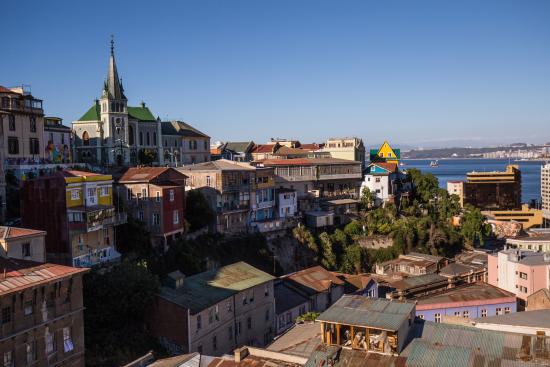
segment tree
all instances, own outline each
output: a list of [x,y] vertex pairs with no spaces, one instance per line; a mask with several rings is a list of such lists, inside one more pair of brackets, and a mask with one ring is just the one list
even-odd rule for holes
[[419,170],[413,168],[407,171],[409,175],[410,175],[414,190],[415,195],[421,202],[426,203],[433,199],[439,188],[439,183],[437,177],[430,173],[424,174]]
[[198,190],[191,190],[186,193],[186,220],[188,221],[190,230],[192,232],[200,229],[214,222],[215,218],[215,213],[211,208],[208,202],[202,193]]
[[344,232],[349,236],[355,236],[363,234],[363,227],[362,223],[358,220],[354,220],[344,226]]
[[102,270],[93,270],[88,274],[84,276],[84,292],[85,320],[86,366],[118,366],[123,365],[153,349],[160,348],[148,331],[147,320],[154,305],[154,300],[159,288],[159,283],[157,278],[149,272],[145,264],[126,261],[106,271]]
[[157,154],[155,150],[144,148],[146,149],[141,149],[138,154],[138,157],[140,164],[145,165],[150,165],[154,162],[155,162],[157,158]]
[[131,253],[135,254],[139,259],[147,258],[151,255],[152,249],[150,233],[147,231],[144,223],[135,219],[131,216],[129,216],[126,224],[116,227],[117,234],[116,238],[117,250],[123,254],[128,255]]
[[361,206],[363,210],[368,210],[372,208],[375,202],[375,197],[368,187],[364,187],[361,193]]
[[337,260],[333,250],[333,246],[332,241],[328,233],[324,232],[319,235],[320,247],[322,251],[321,265],[325,268],[329,270],[334,270],[336,267]]
[[350,274],[359,273],[363,270],[362,267],[363,251],[359,244],[355,243],[345,246],[341,261],[340,270],[341,272]]
[[464,243],[467,248],[472,248],[476,245],[483,245],[484,241],[491,233],[491,227],[489,224],[485,223],[486,219],[478,208],[468,205],[467,204],[462,219],[460,232],[464,238]]

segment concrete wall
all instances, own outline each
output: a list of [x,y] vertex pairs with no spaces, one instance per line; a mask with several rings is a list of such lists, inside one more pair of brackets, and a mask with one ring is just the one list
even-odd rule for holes
[[[457,316],[464,317],[464,311],[468,312],[470,320],[471,319],[484,317],[482,315],[482,310],[486,310],[486,316],[497,316],[497,308],[501,309],[503,315],[507,307],[509,309],[510,313],[517,312],[517,304],[514,300],[513,302],[506,302],[491,304],[482,304],[467,306],[461,306],[457,304],[456,307],[449,307],[443,308],[436,305],[430,307],[427,305],[417,305],[416,315],[428,321],[435,321],[435,313],[440,313],[442,320],[444,316]],[[460,314],[455,315],[456,311]]]

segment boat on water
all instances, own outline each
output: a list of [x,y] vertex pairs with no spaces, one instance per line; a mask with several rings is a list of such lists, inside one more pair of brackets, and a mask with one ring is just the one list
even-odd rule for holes
[[430,167],[438,167],[439,165],[438,161],[436,159],[435,161],[431,161],[430,163]]
[[406,166],[406,163],[405,163],[401,161],[400,163],[399,161],[399,166]]

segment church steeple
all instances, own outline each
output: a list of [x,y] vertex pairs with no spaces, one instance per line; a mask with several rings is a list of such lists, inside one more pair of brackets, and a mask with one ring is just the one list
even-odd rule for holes
[[104,87],[104,93],[109,99],[126,100],[120,79],[119,79],[115,60],[114,51],[114,40],[111,34],[111,41],[110,54],[109,67],[107,77]]

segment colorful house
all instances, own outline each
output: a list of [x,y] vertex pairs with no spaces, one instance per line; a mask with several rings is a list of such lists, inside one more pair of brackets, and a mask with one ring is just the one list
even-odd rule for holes
[[400,154],[400,149],[393,149],[386,140],[379,149],[370,149],[370,162],[384,162],[398,164],[401,157]]
[[113,201],[113,176],[80,171],[64,171],[59,175],[34,179],[25,181],[22,190],[22,222],[26,227],[46,231],[46,257],[48,261],[79,267],[88,267],[118,260],[120,255],[115,248],[115,227],[126,222],[126,213],[117,213]]
[[410,190],[410,183],[408,180],[406,175],[399,172],[397,163],[381,161],[372,162],[367,168],[364,179],[361,186],[361,193],[364,188],[368,188],[370,192],[374,194],[374,204],[377,206],[388,201],[393,201],[403,193]]

